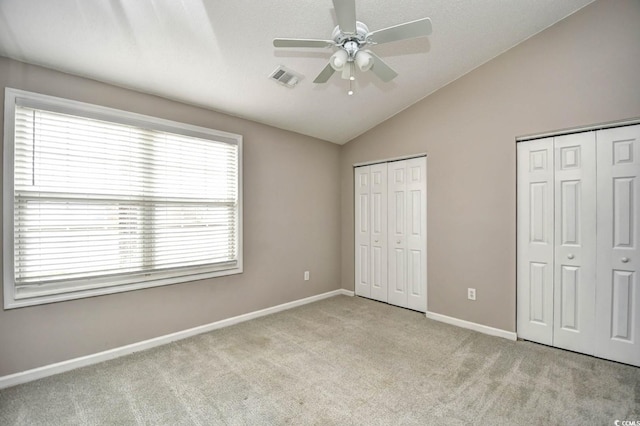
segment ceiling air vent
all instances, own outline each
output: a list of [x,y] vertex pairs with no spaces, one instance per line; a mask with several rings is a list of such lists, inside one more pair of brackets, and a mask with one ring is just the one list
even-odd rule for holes
[[298,82],[302,79],[301,75],[290,70],[283,66],[279,66],[275,71],[271,73],[270,78],[280,84],[290,88],[296,86]]

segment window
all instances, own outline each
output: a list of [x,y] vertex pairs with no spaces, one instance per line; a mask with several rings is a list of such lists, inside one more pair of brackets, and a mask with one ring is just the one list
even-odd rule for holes
[[242,272],[241,136],[145,116],[6,88],[5,113],[3,203],[5,308],[11,308],[188,281]]

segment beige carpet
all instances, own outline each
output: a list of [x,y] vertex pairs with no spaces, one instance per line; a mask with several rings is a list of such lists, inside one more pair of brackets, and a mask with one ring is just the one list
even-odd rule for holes
[[422,314],[363,299],[341,296],[202,335],[162,347],[0,391],[0,425],[145,425],[205,425],[316,424],[320,425],[379,424],[455,425],[459,424],[508,425],[613,425],[615,420],[640,420],[640,369],[527,342],[512,342],[428,320]]

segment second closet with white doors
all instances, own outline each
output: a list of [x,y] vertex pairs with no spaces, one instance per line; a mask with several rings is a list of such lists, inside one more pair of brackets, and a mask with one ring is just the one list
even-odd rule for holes
[[638,205],[640,201],[640,124],[547,138],[517,143],[518,175],[517,331],[518,337],[562,348],[640,366],[640,288],[638,282],[638,272],[640,264],[640,237]]
[[415,158],[354,167],[355,201],[355,291],[357,295],[424,312],[427,307],[426,219],[426,156]]

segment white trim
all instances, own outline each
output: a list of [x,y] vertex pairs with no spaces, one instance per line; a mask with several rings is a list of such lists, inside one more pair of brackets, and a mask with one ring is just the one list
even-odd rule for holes
[[572,128],[563,129],[537,134],[525,135],[516,137],[516,142],[524,142],[532,140],[569,134],[600,130],[611,128],[640,124],[640,118],[633,118],[631,119],[615,121],[592,125]]
[[[13,284],[13,280],[4,280],[11,285],[5,285],[5,301],[4,306],[5,310],[72,300],[150,288],[174,284],[186,283],[203,279],[220,277],[243,273],[240,259],[234,268],[204,273],[187,275],[121,284],[108,284],[108,279],[98,279],[94,282],[102,282],[106,284],[79,285],[66,289],[57,289],[52,288],[41,290],[37,289],[32,292],[21,293]],[[13,273],[12,268],[5,268],[9,274]]]
[[4,308],[7,309],[7,305],[14,300],[15,293],[13,284],[15,279],[14,266],[14,231],[13,220],[7,220],[8,214],[13,215],[14,209],[14,142],[15,126],[7,124],[15,121],[15,99],[10,95],[14,89],[5,88],[3,147],[3,180],[2,187],[3,207],[2,216],[3,238],[3,254],[2,258],[3,266],[3,292]]
[[[46,95],[39,93],[5,87],[5,105],[10,105],[14,108],[19,105],[66,114],[79,115],[83,117],[152,129],[207,139],[213,138],[218,141],[237,145],[242,139],[241,135],[237,134],[176,121],[88,103],[75,100]],[[14,114],[9,118],[14,119]]]
[[433,320],[468,329],[482,333],[515,341],[517,340],[517,335],[515,332],[511,332],[472,322],[428,311],[426,313],[426,317]]
[[113,359],[187,338],[275,313],[283,311],[328,298],[340,295],[353,296],[353,291],[339,289],[263,309],[173,333],[88,355],[0,377],[0,389],[6,388],[61,373]]
[[366,162],[354,163],[351,167],[359,167],[376,164],[398,161],[416,158],[424,157],[428,156],[426,152],[424,153],[420,153],[409,155],[390,158],[379,160],[375,160]]
[[342,289],[338,290],[336,290],[340,292],[339,294],[347,296],[354,297],[355,296],[355,292],[350,290]]

